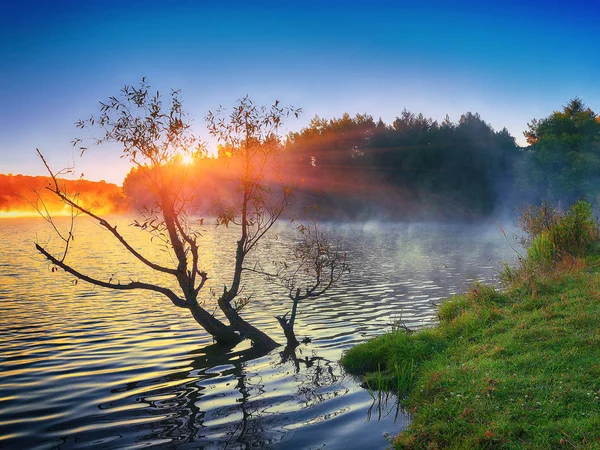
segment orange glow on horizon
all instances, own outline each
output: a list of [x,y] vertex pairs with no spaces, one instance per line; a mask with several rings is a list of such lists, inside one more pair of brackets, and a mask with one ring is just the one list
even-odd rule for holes
[[[35,217],[40,217],[40,214],[32,208],[31,210],[0,210],[0,219],[28,218]],[[54,217],[64,217],[71,215],[63,211],[50,211],[50,214]]]
[[[363,198],[371,198],[389,190],[389,186],[369,173],[362,173],[353,166],[333,166],[340,150],[335,149],[312,154],[309,164],[304,158],[284,153],[275,157],[272,164],[262,165],[260,158],[253,164],[260,173],[260,180],[270,187],[282,186],[292,186],[301,197],[311,199],[322,194],[331,195],[334,202],[336,197],[353,196]],[[239,160],[234,158],[230,149],[219,147],[220,157],[197,157],[182,154],[160,170],[166,186],[173,188],[174,195],[180,195],[195,214],[210,214],[216,210],[219,202],[235,206],[239,201],[239,175],[242,171]],[[147,183],[152,183],[152,177],[147,176],[148,167],[136,167],[131,169],[123,183],[123,188],[104,182],[92,182],[85,180],[59,180],[71,195],[79,193],[77,200],[81,206],[101,216],[135,212],[141,208],[156,203],[156,191]],[[0,175],[0,218],[36,217],[40,215],[32,204],[38,203],[38,208],[43,211],[47,209],[51,216],[71,216],[71,210],[45,188],[51,180],[47,177]],[[43,205],[39,200],[36,192],[42,195]],[[389,192],[389,198],[395,197],[395,192]]]
[[[71,216],[71,208],[66,205],[46,188],[50,180],[48,177],[15,175],[6,175],[0,174],[0,219],[5,218],[35,217],[40,215],[35,206],[42,211],[56,217],[65,216]],[[113,184],[102,182],[92,182],[85,180],[59,180],[66,188],[68,193],[72,195],[78,192],[77,200],[81,206],[101,215],[108,214],[115,214],[126,211],[128,207],[120,188]]]

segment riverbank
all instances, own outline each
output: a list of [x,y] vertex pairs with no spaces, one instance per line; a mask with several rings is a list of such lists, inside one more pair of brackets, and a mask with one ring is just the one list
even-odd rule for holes
[[451,298],[439,307],[439,325],[410,333],[402,328],[353,348],[344,355],[342,363],[349,372],[365,375],[366,384],[373,389],[393,389],[399,393],[403,405],[412,416],[412,423],[394,441],[396,448],[558,448],[600,448],[600,255],[595,254],[582,258],[564,258],[552,270],[523,283],[514,283],[503,293],[490,286],[476,285],[465,294]]

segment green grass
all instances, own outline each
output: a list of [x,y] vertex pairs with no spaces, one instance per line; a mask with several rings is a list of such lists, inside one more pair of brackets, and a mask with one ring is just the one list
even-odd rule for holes
[[439,326],[410,333],[399,330],[354,347],[343,356],[342,363],[350,373],[363,374],[370,389],[396,390],[403,405],[412,415],[412,423],[393,441],[396,448],[503,449],[600,448],[600,273],[597,255],[585,259],[565,258],[548,271],[520,277],[516,274],[507,290],[500,292],[492,287],[477,284],[466,294],[453,297],[439,307]]

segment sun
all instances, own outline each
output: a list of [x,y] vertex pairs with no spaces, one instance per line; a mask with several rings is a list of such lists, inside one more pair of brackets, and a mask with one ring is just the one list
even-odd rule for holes
[[186,155],[182,155],[182,159],[181,160],[183,165],[190,165],[194,162],[194,158],[193,156],[189,154],[184,154]]

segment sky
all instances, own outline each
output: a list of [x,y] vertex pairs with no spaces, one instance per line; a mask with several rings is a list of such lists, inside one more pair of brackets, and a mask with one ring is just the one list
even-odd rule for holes
[[546,117],[578,95],[595,111],[600,111],[600,2],[592,1],[384,1],[276,1],[143,1],[113,2],[0,0],[0,173],[44,175],[46,170],[34,151],[38,147],[55,170],[75,164],[77,176],[121,184],[130,166],[117,146],[92,147],[82,158],[70,142],[76,137],[87,137],[73,122],[99,112],[99,102],[146,77],[151,87],[167,95],[170,89],[181,89],[184,107],[193,119],[193,130],[208,141],[204,118],[209,110],[231,105],[246,94],[258,103],[272,104],[275,100],[304,109],[301,118],[287,121],[285,131],[300,131],[316,114],[323,118],[339,117],[344,113],[367,113],[389,124],[406,109],[441,121],[447,115],[456,122],[465,111],[476,112],[497,131],[505,127],[524,146],[523,133],[532,119]]

